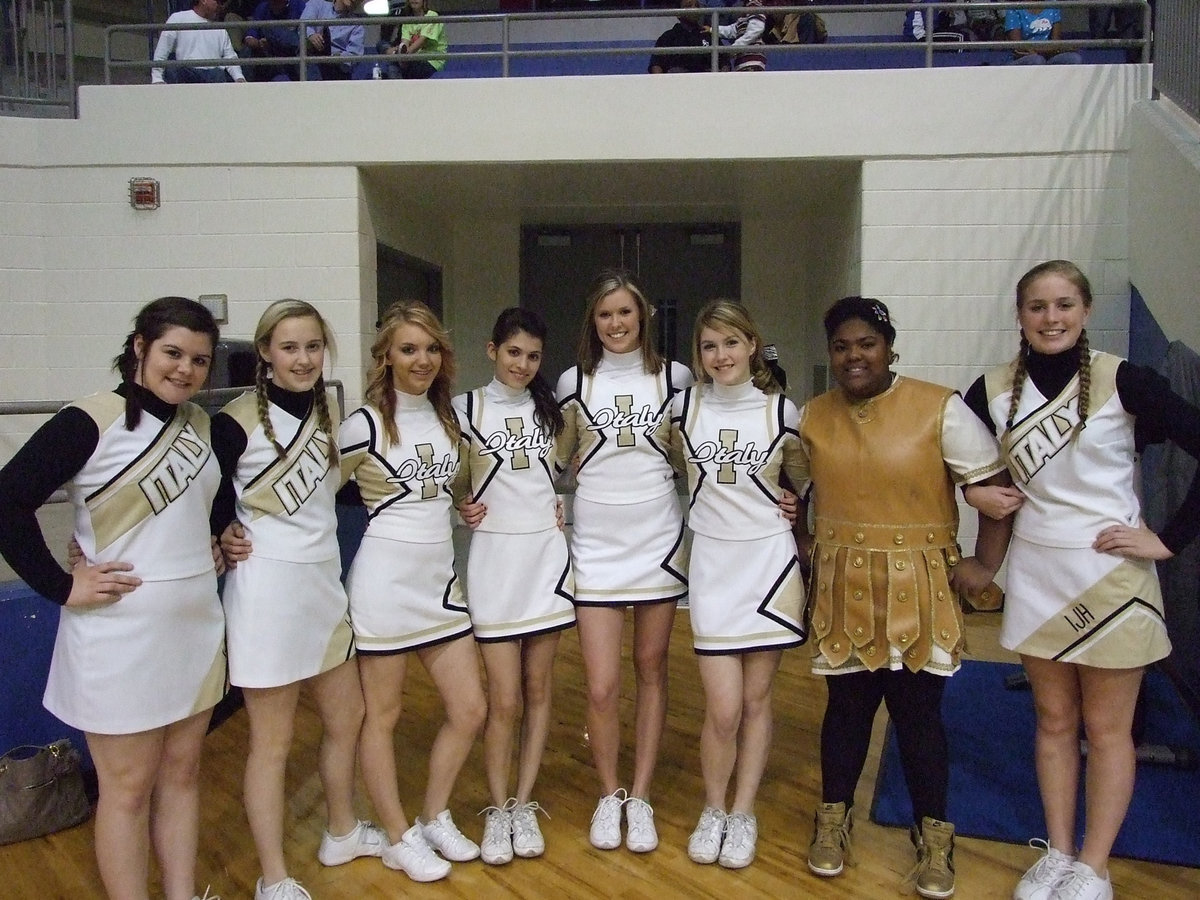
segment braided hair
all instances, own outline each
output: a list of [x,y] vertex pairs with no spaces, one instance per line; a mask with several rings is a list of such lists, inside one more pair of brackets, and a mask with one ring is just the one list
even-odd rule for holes
[[403,325],[410,324],[422,328],[440,347],[441,361],[439,371],[427,393],[441,426],[453,445],[461,439],[460,426],[451,402],[453,381],[456,373],[455,357],[449,333],[429,307],[419,300],[400,300],[388,307],[381,318],[378,332],[371,348],[372,363],[367,370],[365,396],[366,402],[380,412],[387,440],[398,443],[400,439],[395,423],[396,399],[391,367],[387,358],[396,331]]
[[[1047,275],[1057,275],[1067,280],[1078,290],[1085,308],[1090,310],[1093,303],[1093,296],[1089,280],[1078,266],[1068,260],[1050,260],[1034,267],[1025,273],[1018,282],[1016,289],[1016,306],[1019,313],[1023,306],[1026,295],[1036,280]],[[1080,390],[1077,406],[1078,420],[1073,429],[1072,440],[1077,439],[1085,426],[1090,409],[1091,365],[1090,347],[1087,332],[1085,327],[1081,332],[1076,344]],[[1006,426],[1006,431],[1011,431],[1027,374],[1027,363],[1030,347],[1027,337],[1022,332],[1020,348],[1014,369],[1012,391]]]
[[[255,331],[254,342],[258,352],[256,364],[255,383],[258,418],[266,436],[281,459],[287,454],[277,439],[269,415],[269,400],[266,388],[270,366],[267,358],[275,328],[283,321],[293,318],[313,318],[319,326],[325,346],[332,354],[335,348],[332,333],[324,319],[315,307],[305,301],[290,298],[273,302],[263,314]],[[328,438],[328,460],[331,466],[336,466],[339,458],[336,442],[333,438],[333,423],[329,408],[324,376],[320,375],[313,389],[319,427]]]
[[[502,344],[521,331],[545,344],[548,330],[544,320],[534,311],[511,306],[501,312],[494,325],[490,342],[498,351]],[[548,437],[556,437],[562,432],[565,422],[553,390],[543,377],[540,368],[528,385],[534,404],[534,422]]]
[[782,389],[774,374],[768,366],[764,354],[764,343],[761,333],[745,306],[735,300],[722,298],[711,301],[703,307],[697,316],[694,328],[692,346],[693,372],[697,382],[706,383],[713,381],[704,368],[700,346],[702,332],[707,328],[737,335],[753,346],[749,361],[751,380],[755,387],[767,394],[780,393]]
[[[121,353],[114,358],[112,368],[120,375],[123,385],[135,385],[144,358],[153,344],[172,328],[180,327],[209,337],[214,348],[219,341],[219,328],[210,311],[198,302],[180,296],[165,296],[152,301],[141,309],[135,317],[133,330],[127,335]],[[125,394],[125,428],[131,432],[140,422],[142,404],[136,391],[127,390]],[[136,348],[140,337],[142,347],[140,357]]]

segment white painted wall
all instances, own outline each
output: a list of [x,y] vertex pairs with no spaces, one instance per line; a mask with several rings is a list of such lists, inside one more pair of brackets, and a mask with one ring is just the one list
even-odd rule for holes
[[[443,267],[447,319],[459,348],[463,388],[487,379],[481,350],[496,311],[518,299],[520,224],[536,214],[536,220],[663,221],[704,209],[743,222],[743,295],[783,354],[799,400],[806,396],[811,365],[824,356],[818,316],[836,296],[858,291],[892,303],[900,324],[901,369],[959,387],[1014,350],[1011,286],[1026,267],[1053,254],[1077,257],[1098,284],[1100,345],[1122,350],[1127,281],[1130,108],[1148,94],[1148,71],[1138,66],[1079,66],[1037,70],[981,68],[856,72],[773,72],[758,76],[618,77],[326,84],[83,88],[78,121],[0,119],[0,301],[4,316],[2,400],[73,397],[112,383],[106,368],[139,305],[162,293],[226,293],[230,301],[229,336],[248,336],[266,302],[289,294],[314,301],[327,313],[340,339],[337,376],[347,381],[349,403],[358,403],[365,353],[375,316],[373,250],[376,239]],[[150,213],[130,210],[125,185],[135,175],[160,179],[164,206]],[[2,417],[0,459],[6,459],[37,421]],[[969,104],[940,103],[946,95],[970,98]]]
[[1139,103],[1134,109],[1130,124],[1131,157],[1129,167],[1129,227],[1131,239],[1130,277],[1169,339],[1185,341],[1192,349],[1200,350],[1200,316],[1196,315],[1200,297],[1200,125],[1165,101]]

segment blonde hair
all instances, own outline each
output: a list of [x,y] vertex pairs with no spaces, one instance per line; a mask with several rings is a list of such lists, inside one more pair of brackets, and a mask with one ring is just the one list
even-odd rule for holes
[[395,423],[396,401],[391,368],[386,359],[395,333],[403,325],[414,325],[425,331],[440,347],[441,361],[439,371],[427,393],[429,399],[446,434],[452,443],[457,444],[461,435],[458,420],[451,403],[453,382],[456,373],[455,358],[449,333],[427,305],[417,300],[400,300],[388,307],[381,319],[379,329],[371,348],[372,362],[367,372],[366,401],[380,412],[387,440],[398,443],[400,439]]
[[656,374],[662,370],[664,361],[656,346],[652,327],[654,310],[630,273],[620,269],[602,269],[593,282],[588,294],[582,326],[577,359],[581,372],[592,376],[603,356],[603,346],[595,325],[596,309],[603,299],[617,290],[624,289],[631,294],[639,313],[639,340],[644,369],[647,374]]
[[[1019,313],[1023,305],[1026,294],[1036,280],[1046,275],[1058,275],[1066,279],[1079,291],[1086,309],[1092,309],[1093,298],[1090,282],[1078,266],[1068,260],[1051,260],[1035,266],[1023,275],[1016,286],[1016,307]],[[1090,364],[1090,347],[1086,329],[1082,329],[1076,345],[1078,356],[1078,371],[1080,379],[1080,390],[1077,407],[1079,419],[1073,429],[1072,439],[1076,439],[1084,427],[1089,412],[1091,379]],[[1027,368],[1030,344],[1022,331],[1020,348],[1015,364],[1010,404],[1006,424],[1005,444],[1013,425],[1027,375]]]
[[749,361],[751,379],[755,387],[767,393],[779,393],[782,388],[767,365],[763,351],[764,342],[760,332],[746,308],[740,303],[731,299],[722,298],[711,301],[703,307],[697,316],[693,333],[692,348],[692,361],[693,373],[698,383],[708,383],[712,381],[703,365],[700,347],[702,331],[707,328],[739,335],[754,346]]
[[[323,341],[331,359],[335,351],[335,345],[332,333],[323,317],[309,302],[287,298],[273,302],[261,316],[254,335],[254,343],[258,352],[256,361],[255,384],[258,418],[266,436],[275,449],[279,458],[284,458],[286,454],[276,437],[269,415],[269,400],[266,387],[270,365],[264,355],[268,353],[275,328],[283,321],[293,318],[311,318],[316,321],[321,331]],[[328,438],[328,459],[331,466],[337,465],[339,456],[336,442],[333,438],[333,424],[328,404],[327,392],[323,373],[314,385],[313,391],[318,417],[318,425]]]

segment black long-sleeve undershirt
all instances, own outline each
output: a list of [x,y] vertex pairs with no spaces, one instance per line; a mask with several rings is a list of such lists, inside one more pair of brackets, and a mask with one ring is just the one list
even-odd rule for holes
[[[1135,417],[1135,444],[1139,451],[1147,445],[1171,440],[1200,461],[1200,410],[1171,390],[1169,380],[1153,370],[1122,361],[1117,369],[1116,382],[1118,396],[1124,409]],[[1068,351],[1060,354],[1046,355],[1030,352],[1027,362],[1028,377],[1044,397],[1055,397],[1063,390],[1077,371],[1077,355]],[[1200,534],[1200,468],[1183,502],[1158,536],[1172,553],[1178,553]],[[988,406],[983,377],[973,383],[964,398],[967,404],[995,435],[1003,424],[993,421]]]

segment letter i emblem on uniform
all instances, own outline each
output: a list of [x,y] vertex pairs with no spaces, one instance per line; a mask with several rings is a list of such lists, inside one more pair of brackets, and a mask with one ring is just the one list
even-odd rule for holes
[[735,468],[732,459],[732,455],[736,448],[737,437],[738,433],[736,429],[719,429],[720,446],[729,454],[728,460],[721,463],[718,468],[717,482],[721,484],[735,484],[737,480]]
[[636,440],[632,423],[632,417],[633,395],[617,395],[614,399],[614,403],[619,413],[621,421],[627,423],[620,426],[617,435],[617,447],[630,447],[635,446]]
[[505,421],[506,428],[512,439],[511,444],[514,448],[512,459],[512,469],[517,470],[524,470],[530,467],[529,457],[525,447],[520,440],[524,431],[524,419],[520,417],[507,417]]
[[420,443],[415,446],[417,455],[422,464],[418,473],[422,486],[422,499],[427,500],[436,498],[438,494],[438,488],[436,480],[433,476],[434,449],[432,444],[426,443]]

